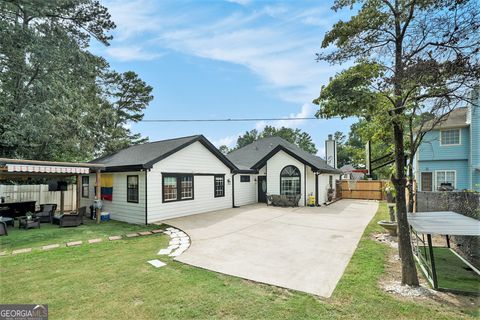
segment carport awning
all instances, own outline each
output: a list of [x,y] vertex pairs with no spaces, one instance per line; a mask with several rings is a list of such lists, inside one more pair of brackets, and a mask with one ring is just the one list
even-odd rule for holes
[[6,164],[7,170],[9,172],[44,173],[54,173],[77,174],[89,174],[89,168],[81,167],[77,167],[55,166],[31,165],[15,164]]
[[428,212],[408,213],[408,221],[410,225],[416,232],[426,234],[451,235],[476,236],[480,236],[480,221],[451,211],[442,211],[438,212]]

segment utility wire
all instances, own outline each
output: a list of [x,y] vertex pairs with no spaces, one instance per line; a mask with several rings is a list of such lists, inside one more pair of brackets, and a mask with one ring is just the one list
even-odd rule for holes
[[280,121],[280,120],[284,121],[307,120],[320,120],[319,118],[313,117],[290,117],[288,118],[237,118],[215,119],[149,119],[139,120],[142,122],[239,122],[260,121]]

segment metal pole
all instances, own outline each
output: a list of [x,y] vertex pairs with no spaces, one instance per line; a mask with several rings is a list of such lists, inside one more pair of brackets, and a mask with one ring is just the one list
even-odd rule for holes
[[433,248],[432,243],[431,234],[427,234],[427,238],[429,250],[430,257],[431,263],[431,268],[433,285],[434,289],[438,289],[438,284],[436,270],[434,258]]
[[[96,170],[96,199],[99,200],[101,199],[101,174],[100,170]],[[100,215],[101,213],[99,208],[96,208],[96,223],[99,224],[100,222]]]

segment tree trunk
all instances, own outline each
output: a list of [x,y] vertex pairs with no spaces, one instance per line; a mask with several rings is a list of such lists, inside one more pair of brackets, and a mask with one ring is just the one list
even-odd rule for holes
[[[408,189],[409,195],[408,208],[408,212],[413,212],[414,210],[414,198],[415,194],[414,183],[413,162],[413,159],[409,159],[408,176]],[[412,151],[411,154],[413,154]]]
[[419,284],[417,273],[412,251],[410,236],[409,226],[407,218],[407,209],[405,193],[406,182],[404,168],[405,163],[404,142],[404,134],[402,126],[395,122],[394,127],[395,159],[396,173],[395,177],[392,181],[396,190],[396,202],[398,231],[399,253],[402,263],[402,285],[418,286]]

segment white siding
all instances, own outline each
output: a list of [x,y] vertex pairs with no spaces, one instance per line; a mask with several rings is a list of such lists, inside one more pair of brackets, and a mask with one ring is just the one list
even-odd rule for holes
[[281,170],[285,167],[289,165],[293,165],[297,167],[300,171],[301,175],[301,198],[299,202],[300,207],[304,205],[305,183],[304,164],[289,155],[282,150],[278,152],[267,161],[267,192],[274,195],[276,194],[280,194],[280,176]]
[[[234,176],[235,182],[235,205],[240,206],[255,203],[257,202],[258,193],[257,186],[257,175],[238,174]],[[240,182],[240,176],[244,175],[250,176],[250,182]]]
[[[104,200],[102,211],[109,212],[112,219],[136,224],[145,224],[145,172],[122,172],[120,173],[111,173],[113,176],[113,188],[112,201],[108,201]],[[127,202],[127,175],[139,175],[139,202],[137,203]],[[94,190],[96,178],[94,174],[89,174],[89,198],[85,198],[81,197],[81,206],[87,206],[87,214],[90,213],[89,208],[95,198]]]
[[[314,172],[311,169],[311,167],[307,166],[307,176],[306,174],[307,180],[307,190],[306,188],[307,194],[307,198],[310,194],[311,195],[315,196],[315,180],[316,176]],[[308,198],[307,199],[308,201]]]
[[340,180],[340,174],[335,174],[323,173],[318,175],[318,188],[319,186],[318,195],[318,199],[317,203],[320,205],[324,204],[327,200],[328,190],[330,188],[329,183],[329,177],[332,176],[332,186],[335,191],[336,189],[336,180]]
[[[155,164],[147,176],[148,192],[148,221],[151,222],[182,216],[228,208],[232,207],[232,176],[228,167],[199,142],[195,142],[170,156]],[[194,175],[194,200],[179,201],[164,203],[162,201],[162,173],[189,173]],[[214,179],[213,174],[225,174],[225,197],[214,198]]]
[[329,185],[329,174],[319,174],[318,177],[318,198],[317,203],[320,205],[324,204],[327,200],[327,197]]

